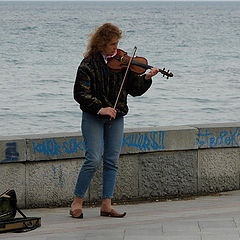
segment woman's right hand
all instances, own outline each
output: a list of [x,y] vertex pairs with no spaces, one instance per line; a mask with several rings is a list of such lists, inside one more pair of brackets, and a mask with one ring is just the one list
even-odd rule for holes
[[111,117],[109,118],[115,119],[116,117],[117,112],[114,108],[110,107],[104,107],[106,108],[101,108],[98,113],[98,114],[103,115],[107,115]]

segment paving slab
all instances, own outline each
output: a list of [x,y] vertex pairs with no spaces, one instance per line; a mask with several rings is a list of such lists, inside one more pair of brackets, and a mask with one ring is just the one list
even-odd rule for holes
[[26,209],[22,211],[28,216],[42,217],[42,226],[36,230],[24,233],[8,233],[0,234],[0,239],[9,240],[111,240],[139,240],[143,239],[154,240],[229,240],[240,240],[240,191],[230,191],[208,196],[194,197],[187,199],[177,199],[157,202],[120,205],[115,205],[114,208],[120,212],[127,211],[126,217],[122,219],[105,217],[99,216],[99,207],[84,207],[84,219],[74,219],[69,216],[69,208],[52,208]]

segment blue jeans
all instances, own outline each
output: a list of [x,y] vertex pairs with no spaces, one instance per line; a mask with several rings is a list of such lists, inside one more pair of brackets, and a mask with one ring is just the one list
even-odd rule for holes
[[117,162],[120,154],[123,136],[123,129],[124,121],[122,116],[116,119],[111,121],[111,126],[109,126],[109,119],[102,119],[98,116],[89,113],[83,112],[82,119],[82,124],[81,126],[86,148],[85,159],[84,163],[80,171],[74,192],[77,197],[83,198],[87,190],[94,175],[100,164],[103,158],[103,191],[102,198],[112,198],[114,190],[115,185],[118,166]]

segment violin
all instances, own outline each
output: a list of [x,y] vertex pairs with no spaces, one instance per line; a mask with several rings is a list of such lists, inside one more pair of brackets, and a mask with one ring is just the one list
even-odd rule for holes
[[[119,72],[124,68],[126,68],[130,62],[130,70],[138,74],[142,74],[148,69],[150,69],[154,67],[149,65],[148,64],[147,58],[135,56],[137,57],[132,57],[128,56],[127,52],[124,51],[120,49],[117,49],[117,51],[115,55],[109,58],[107,63],[108,67],[114,71]],[[165,68],[161,69],[159,69],[159,73],[160,71],[163,75],[163,77],[166,76],[168,80],[169,77],[173,77],[173,73],[168,71],[165,71]]]

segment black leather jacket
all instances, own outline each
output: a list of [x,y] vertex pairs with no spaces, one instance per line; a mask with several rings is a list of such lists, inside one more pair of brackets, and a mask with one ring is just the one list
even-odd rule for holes
[[[94,114],[97,114],[101,107],[113,107],[117,97],[123,78],[124,78],[125,70],[119,72],[115,72],[110,69],[105,62],[102,55],[99,53],[83,59],[78,69],[74,86],[74,98],[80,105],[81,110],[87,112]],[[126,115],[128,111],[127,100],[127,95],[129,94],[133,96],[139,96],[145,93],[150,87],[152,83],[152,80],[145,80],[145,74],[140,76],[131,71],[129,71],[124,85],[116,108],[117,110],[117,116],[122,116]]]

